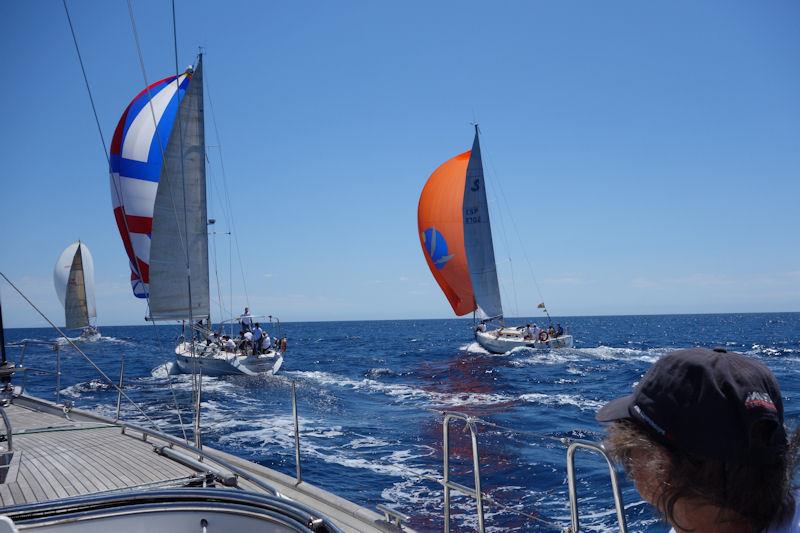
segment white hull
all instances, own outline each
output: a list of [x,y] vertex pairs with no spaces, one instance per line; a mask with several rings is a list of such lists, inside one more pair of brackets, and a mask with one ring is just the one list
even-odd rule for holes
[[189,342],[183,342],[175,348],[176,360],[176,368],[182,373],[191,373],[200,372],[204,375],[211,376],[236,375],[249,375],[268,374],[273,375],[278,372],[283,362],[283,353],[271,350],[265,354],[257,355],[244,355],[240,352],[233,353],[221,352],[216,349],[209,350],[205,343],[195,344],[194,350]]
[[537,349],[570,348],[574,346],[572,335],[564,335],[554,338],[548,337],[547,340],[531,339],[525,339],[521,332],[515,328],[500,328],[500,329],[483,332],[479,331],[474,332],[476,340],[480,345],[491,353],[502,354],[518,347],[525,347]]

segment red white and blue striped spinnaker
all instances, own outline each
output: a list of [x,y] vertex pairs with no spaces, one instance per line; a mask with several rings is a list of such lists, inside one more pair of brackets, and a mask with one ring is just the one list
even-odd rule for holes
[[188,72],[177,77],[172,76],[154,83],[138,94],[126,108],[119,121],[114,134],[110,151],[111,192],[115,218],[130,262],[132,290],[138,298],[148,298],[150,246],[154,204],[164,161],[164,157],[179,107],[192,75]]

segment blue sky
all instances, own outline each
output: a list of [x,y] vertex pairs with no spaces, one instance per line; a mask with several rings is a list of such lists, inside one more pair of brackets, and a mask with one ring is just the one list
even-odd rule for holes
[[[192,64],[198,45],[206,49],[205,75],[219,127],[251,307],[292,320],[451,317],[450,307],[427,271],[416,232],[416,205],[424,181],[441,162],[471,146],[473,120],[481,122],[498,259],[507,315],[533,314],[539,299],[524,259],[523,245],[551,311],[558,315],[774,311],[800,311],[800,95],[800,4],[792,1],[520,2],[178,2],[177,6],[180,67]],[[52,283],[52,268],[63,247],[80,237],[95,255],[99,324],[141,324],[145,305],[130,294],[128,264],[112,216],[107,169],[61,2],[0,2],[0,63],[5,81],[0,87],[1,269],[58,322],[64,321]],[[107,142],[123,109],[143,85],[125,2],[72,0],[70,7]],[[170,7],[166,1],[133,1],[149,80],[174,73]],[[43,323],[3,283],[2,294],[7,326],[34,326]],[[222,187],[217,144],[207,113],[207,134],[215,188]],[[224,294],[228,294],[227,236],[217,240]],[[246,303],[236,262],[233,298],[237,309]],[[222,217],[212,189],[212,216]]]

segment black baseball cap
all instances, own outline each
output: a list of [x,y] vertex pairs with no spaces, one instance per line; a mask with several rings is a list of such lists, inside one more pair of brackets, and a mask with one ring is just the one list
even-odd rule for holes
[[768,465],[778,462],[786,448],[787,440],[784,424],[784,410],[778,382],[770,370],[758,361],[738,353],[729,353],[723,348],[708,349],[695,348],[676,351],[664,356],[652,366],[637,385],[633,394],[609,402],[597,412],[596,419],[602,423],[629,419],[646,430],[658,441],[670,448],[687,453],[694,457],[740,464]]

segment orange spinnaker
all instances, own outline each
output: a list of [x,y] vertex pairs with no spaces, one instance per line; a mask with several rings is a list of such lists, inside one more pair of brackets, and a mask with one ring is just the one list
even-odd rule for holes
[[448,160],[434,171],[423,188],[418,207],[418,229],[424,256],[432,273],[451,305],[456,315],[460,316],[476,310],[476,306],[467,261],[464,239],[462,208],[467,166],[472,152],[467,151]]

